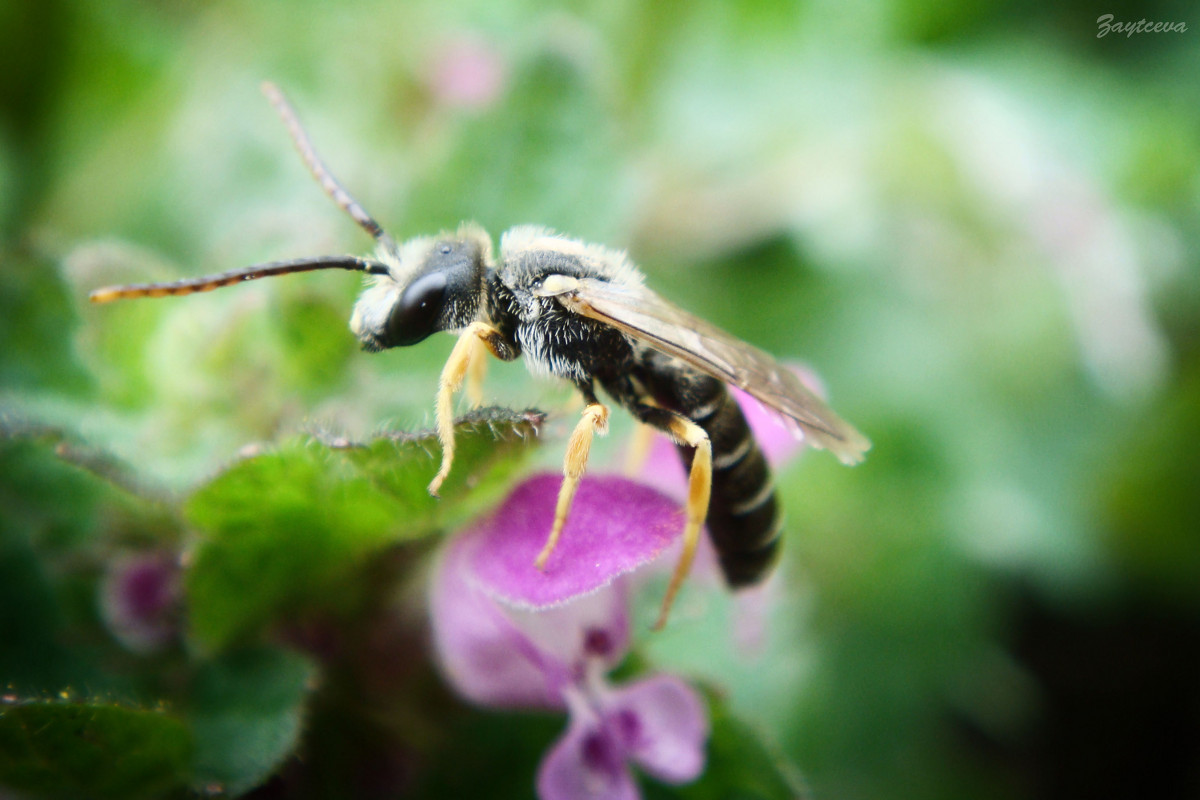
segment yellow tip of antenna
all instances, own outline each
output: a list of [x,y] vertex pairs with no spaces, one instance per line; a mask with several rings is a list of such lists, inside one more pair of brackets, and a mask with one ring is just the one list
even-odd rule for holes
[[121,291],[115,287],[105,287],[92,291],[89,295],[90,302],[98,304],[111,302],[120,298],[122,295]]

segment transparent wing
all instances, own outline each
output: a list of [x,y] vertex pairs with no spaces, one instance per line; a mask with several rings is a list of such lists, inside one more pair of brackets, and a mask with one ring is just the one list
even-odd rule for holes
[[860,462],[871,443],[851,425],[843,420],[800,381],[798,377],[768,354],[665,300],[645,287],[627,288],[596,279],[579,279],[572,291],[559,295],[559,299],[572,311],[611,325],[653,348],[683,361],[703,372],[742,389],[797,424],[812,445],[829,450],[845,464]]

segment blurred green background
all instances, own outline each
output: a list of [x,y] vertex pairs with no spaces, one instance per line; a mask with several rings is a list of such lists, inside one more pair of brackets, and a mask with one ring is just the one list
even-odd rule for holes
[[[827,383],[832,404],[875,442],[865,464],[848,471],[824,454],[809,454],[777,476],[790,522],[785,562],[761,636],[749,647],[728,645],[748,624],[737,607],[696,589],[667,633],[641,642],[647,661],[706,680],[826,798],[1200,797],[1200,235],[1200,18],[1191,4],[934,2],[576,3],[554,10],[523,2],[7,2],[0,9],[0,409],[9,437],[19,426],[49,426],[122,464],[147,492],[177,497],[208,479],[248,445],[283,441],[316,427],[361,438],[383,427],[425,427],[449,337],[378,355],[359,354],[345,324],[360,282],[339,272],[294,277],[183,299],[88,307],[86,291],[108,283],[171,279],[308,254],[369,251],[369,240],[311,182],[258,85],[271,78],[290,94],[325,161],[397,239],[477,221],[494,234],[528,221],[629,251],[659,292],[780,357],[807,362]],[[49,693],[95,685],[149,697],[178,665],[120,661],[94,607],[97,578],[119,550],[178,545],[188,527],[135,515],[39,458],[19,453],[1,465],[0,685]],[[518,365],[493,365],[487,386],[492,400],[551,412],[543,463],[561,458],[555,438],[572,420],[564,390],[532,380]],[[1188,23],[1188,32],[1096,36],[1102,15]],[[529,791],[533,762],[515,768],[517,793]],[[308,741],[304,747],[355,750],[345,739]],[[616,425],[607,446],[614,454],[629,426]],[[403,658],[421,660],[417,635]]]

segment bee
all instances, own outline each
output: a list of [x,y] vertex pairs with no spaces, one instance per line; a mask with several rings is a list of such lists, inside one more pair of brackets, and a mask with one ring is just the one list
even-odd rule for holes
[[768,464],[727,386],[738,386],[798,427],[809,444],[830,451],[846,464],[858,463],[871,444],[774,358],[663,299],[644,285],[643,277],[623,252],[575,240],[538,226],[517,226],[502,235],[497,259],[489,236],[476,224],[398,244],[343,187],[318,156],[291,105],[277,87],[267,82],[262,89],[282,118],[301,157],[323,190],[376,241],[375,257],[323,256],[267,263],[195,279],[102,288],[90,293],[91,302],[103,303],[119,299],[185,295],[266,277],[324,269],[358,270],[372,277],[353,309],[349,327],[367,352],[414,345],[441,330],[459,336],[441,373],[436,396],[436,426],[442,449],[440,467],[428,488],[434,496],[450,471],[454,456],[453,400],[472,366],[490,355],[506,363],[522,356],[532,373],[570,381],[586,401],[582,416],[569,437],[553,524],[535,566],[544,570],[562,532],[587,463],[594,434],[606,434],[610,410],[598,397],[598,388],[645,426],[664,432],[676,443],[689,476],[682,552],[670,580],[655,627],[661,628],[691,565],[702,527],[706,523],[726,581],[733,589],[758,583],[769,572],[778,555],[782,521]]

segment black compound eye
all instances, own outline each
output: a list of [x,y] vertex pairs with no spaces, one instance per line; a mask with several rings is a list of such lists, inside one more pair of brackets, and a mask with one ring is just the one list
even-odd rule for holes
[[435,324],[444,306],[447,283],[445,274],[441,272],[432,272],[419,277],[407,287],[389,317],[386,333],[388,346],[404,346],[416,344],[435,332]]

